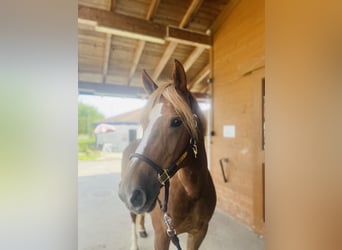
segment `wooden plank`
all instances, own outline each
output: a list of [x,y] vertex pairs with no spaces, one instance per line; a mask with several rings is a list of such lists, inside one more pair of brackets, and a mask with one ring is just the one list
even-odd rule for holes
[[210,66],[209,64],[207,65],[203,68],[202,69],[196,77],[188,84],[188,88],[191,90],[195,85],[202,81],[205,77],[209,75],[210,71]]
[[209,89],[210,85],[208,84],[206,85],[205,85],[200,89],[199,90],[200,93],[205,93],[209,91]]
[[160,24],[155,23],[142,19],[124,15],[112,12],[84,6],[78,4],[78,22],[84,23],[95,26],[95,30],[101,32],[109,33],[113,35],[123,36],[126,37],[163,44],[165,35],[165,26]]
[[202,53],[205,49],[204,47],[196,47],[187,59],[183,64],[183,66],[186,72],[187,70],[188,72],[188,70],[193,64]]
[[169,59],[173,53],[176,48],[178,44],[175,42],[170,42],[164,52],[163,55],[160,60],[153,73],[152,78],[155,82],[157,80]]
[[[157,66],[153,74],[152,78],[156,81],[173,53],[177,46],[177,43],[183,43],[184,41],[179,37],[175,37],[175,40],[169,40],[170,42],[166,49],[165,49],[164,53]],[[180,23],[179,26],[181,28],[185,27],[188,23],[194,14],[199,8],[203,1],[201,0],[193,0],[190,5]],[[166,35],[165,40],[172,38],[172,36],[169,31],[169,27],[167,27]],[[173,32],[172,30],[171,33]],[[189,44],[192,45],[194,44]]]
[[103,84],[106,80],[106,76],[108,72],[109,61],[111,52],[111,46],[112,36],[111,34],[107,34],[107,38],[105,47],[104,60],[103,72],[102,75],[103,75],[102,80]]
[[93,26],[96,31],[110,34],[120,36],[157,43],[164,44],[166,40],[194,46],[203,46],[206,48],[211,48],[211,36],[203,33],[193,32],[192,31],[175,27],[167,26],[142,19],[115,13],[110,11],[102,10],[81,5],[78,5],[78,22],[84,24]]
[[190,5],[187,11],[179,25],[180,28],[182,28],[186,27],[196,13],[200,7],[203,1],[204,0],[193,0]]
[[[120,85],[108,84],[100,84],[95,82],[79,81],[78,84],[78,88],[79,94],[97,95],[104,96],[114,96],[133,97],[143,98],[147,97],[147,95],[143,87],[136,87]],[[196,99],[200,100],[204,100],[208,98],[209,97],[207,94],[203,93],[192,93]]]
[[117,0],[111,0],[110,10],[113,12],[115,11]]
[[152,0],[151,4],[146,17],[147,20],[151,20],[155,14],[160,3],[160,0]]
[[217,18],[216,17],[215,21],[212,25],[210,29],[211,33],[213,34],[217,32],[225,20],[229,17],[233,10],[241,0],[230,0],[228,3]]
[[137,66],[139,62],[146,43],[145,41],[139,41],[138,45],[135,52],[132,64],[128,78],[128,86],[129,86],[135,73]]
[[[141,57],[142,54],[144,50],[145,44],[147,42],[140,40],[136,48],[135,55],[134,53],[133,61],[128,78],[128,85],[130,85]],[[147,14],[146,17],[147,20],[151,20],[151,19],[154,15],[160,3],[160,0],[152,0]]]
[[188,45],[198,47],[198,46],[210,49],[212,45],[212,39],[211,35],[208,35],[204,33],[195,32],[184,29],[179,28],[172,26],[167,26],[167,33],[165,38],[166,40],[171,42],[171,41]]
[[136,87],[110,84],[102,84],[91,82],[79,81],[78,84],[78,90],[80,94],[99,95],[110,96],[114,96],[135,97],[142,97],[146,96],[146,94],[145,90],[141,87]]

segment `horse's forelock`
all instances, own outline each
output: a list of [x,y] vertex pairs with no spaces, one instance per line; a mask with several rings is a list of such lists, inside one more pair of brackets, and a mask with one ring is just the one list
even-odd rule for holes
[[172,83],[168,83],[170,84],[165,84],[161,85],[158,89],[154,91],[150,97],[144,112],[143,117],[142,123],[145,128],[148,121],[148,115],[156,103],[160,102],[161,98],[163,98],[172,105],[178,115],[180,116],[184,123],[186,128],[194,139],[198,140],[199,137],[196,118],[194,118],[194,112],[200,120],[201,126],[202,131],[199,132],[204,133],[206,124],[203,116],[195,99],[192,96],[193,106],[195,110],[191,110],[191,108],[185,100],[177,91]]

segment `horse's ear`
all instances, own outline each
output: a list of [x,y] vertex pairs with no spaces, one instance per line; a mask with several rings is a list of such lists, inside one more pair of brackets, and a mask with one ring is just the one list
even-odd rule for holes
[[142,76],[143,84],[145,89],[148,93],[149,94],[153,93],[158,87],[156,84],[151,78],[145,70],[143,70]]
[[187,80],[185,71],[182,65],[179,61],[175,59],[174,61],[173,78],[176,88],[177,89],[184,93],[188,92],[187,91]]

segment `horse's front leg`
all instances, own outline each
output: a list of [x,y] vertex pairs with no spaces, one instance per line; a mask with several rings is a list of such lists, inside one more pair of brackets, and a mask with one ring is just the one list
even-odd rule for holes
[[131,211],[130,215],[132,220],[131,239],[131,245],[130,250],[137,250],[139,249],[137,241],[136,224],[136,218],[137,216],[133,213]]
[[170,239],[166,233],[167,232],[162,231],[158,230],[160,231],[155,231],[154,245],[154,249],[157,250],[169,250],[170,240]]
[[170,240],[170,239],[166,232],[166,228],[162,212],[157,205],[152,211],[150,214],[151,215],[152,223],[154,231],[154,249],[157,250],[169,250]]
[[194,231],[189,233],[188,235],[187,246],[187,250],[198,250],[202,242],[206,235],[208,229],[208,225],[207,225],[205,226],[204,226],[199,230]]
[[145,215],[143,214],[139,214],[138,216],[137,214],[136,221],[137,229],[139,233],[140,237],[145,238],[148,236],[145,228],[145,224],[144,219]]

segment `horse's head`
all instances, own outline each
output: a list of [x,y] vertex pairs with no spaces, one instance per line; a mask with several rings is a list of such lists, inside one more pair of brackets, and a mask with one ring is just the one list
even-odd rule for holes
[[163,169],[168,169],[177,162],[188,146],[191,140],[198,141],[199,133],[198,125],[199,119],[195,114],[199,111],[197,103],[187,88],[187,82],[185,72],[183,66],[177,61],[175,61],[173,73],[173,82],[158,87],[144,70],[143,75],[143,79],[144,87],[150,95],[145,111],[142,122],[144,131],[142,139],[135,152],[135,157],[131,157],[127,165],[123,174],[119,189],[119,195],[121,199],[131,211],[138,213],[149,212],[154,208],[161,186],[160,177],[156,168]]

